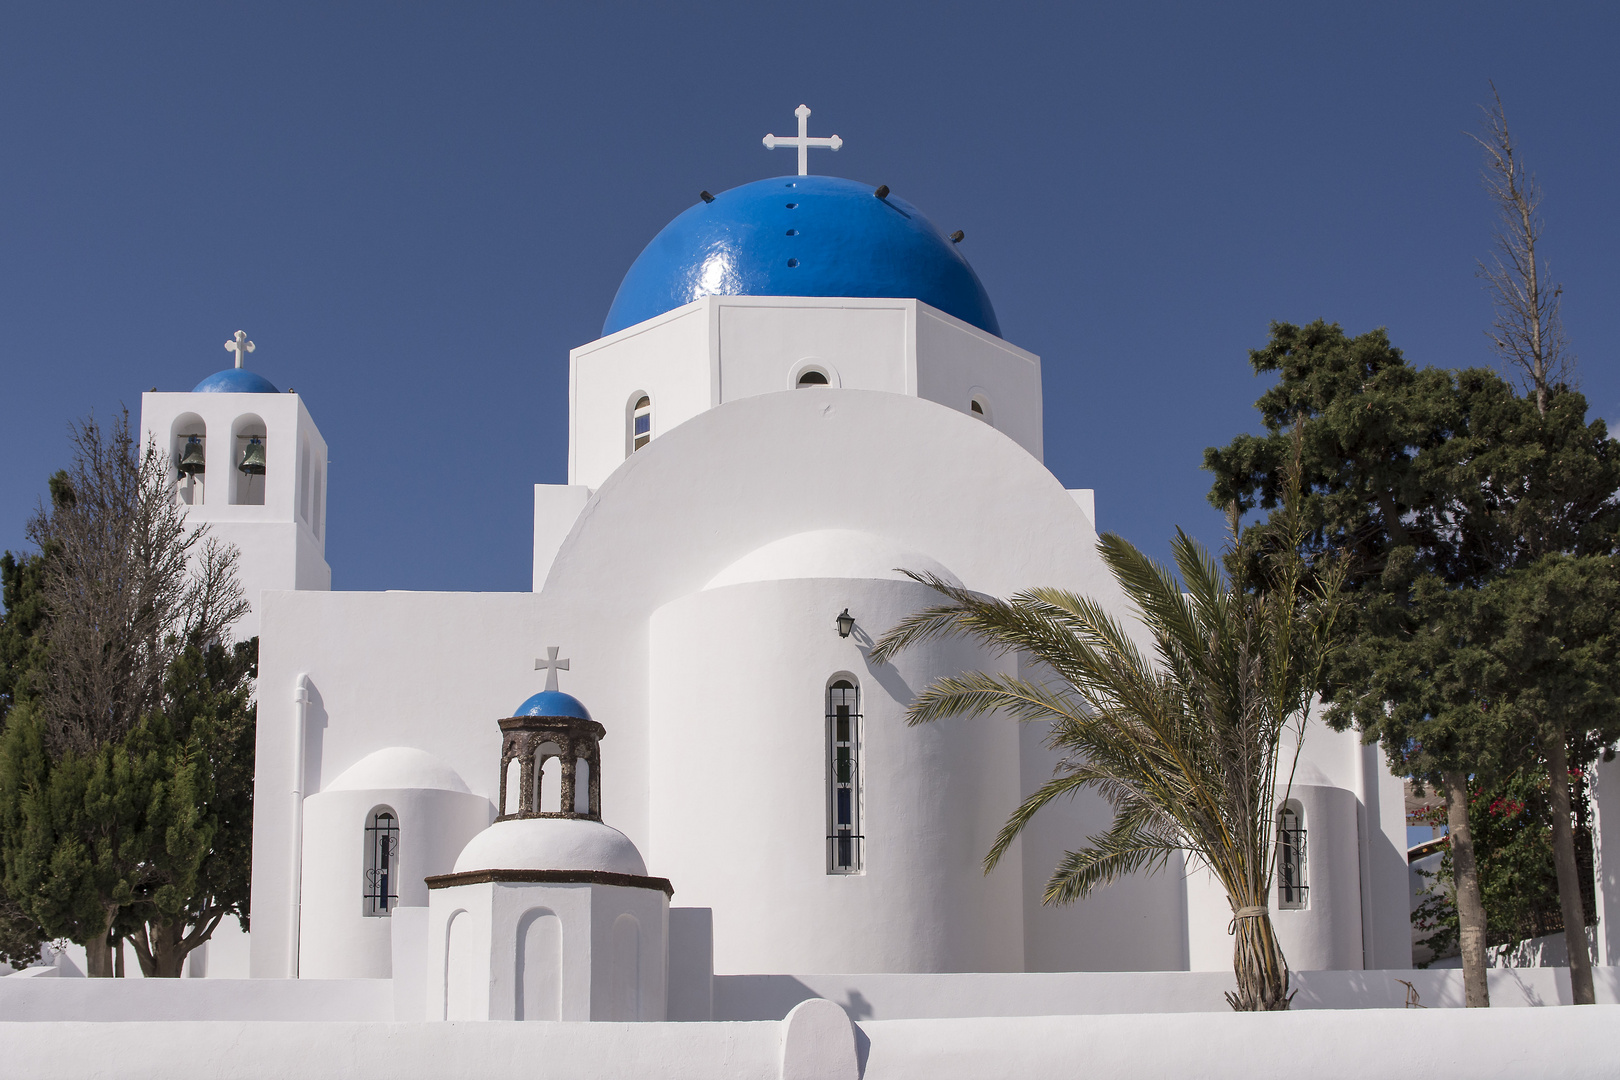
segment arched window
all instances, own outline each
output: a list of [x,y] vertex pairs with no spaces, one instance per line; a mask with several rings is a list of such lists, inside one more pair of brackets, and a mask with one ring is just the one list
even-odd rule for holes
[[987,395],[975,389],[970,396],[969,407],[970,414],[990,424],[994,424],[990,406]]
[[641,392],[632,397],[627,426],[627,456],[644,447],[650,440],[652,432],[652,406],[649,395]]
[[830,684],[827,691],[826,712],[828,756],[828,874],[859,873],[863,865],[861,822],[861,718],[858,686],[850,679],[840,678]]
[[366,864],[364,883],[364,915],[371,917],[388,917],[398,902],[398,873],[399,829],[396,815],[388,807],[378,807],[369,816],[365,832]]
[[1297,802],[1290,801],[1281,808],[1278,819],[1278,864],[1277,868],[1279,907],[1285,909],[1306,909],[1308,891],[1306,853],[1306,835],[1301,808]]
[[827,374],[817,369],[807,369],[799,375],[796,384],[796,388],[818,387],[824,387],[829,385],[829,380]]

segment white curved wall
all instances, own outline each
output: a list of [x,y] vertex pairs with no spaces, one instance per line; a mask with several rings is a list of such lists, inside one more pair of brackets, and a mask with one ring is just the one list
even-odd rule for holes
[[[1302,808],[1306,835],[1306,883],[1309,889],[1306,909],[1280,909],[1275,881],[1270,899],[1271,918],[1291,971],[1354,970],[1363,968],[1360,872],[1356,795],[1335,786],[1294,784],[1289,797]],[[1226,931],[1233,915],[1223,892],[1208,871],[1197,870],[1188,877],[1188,930],[1192,970],[1228,970],[1232,963],[1232,938]]]
[[[803,579],[728,586],[696,593],[657,610],[650,623],[650,859],[654,872],[673,880],[683,906],[713,907],[717,972],[799,971],[895,972],[1019,970],[1024,965],[1019,848],[989,877],[980,865],[997,829],[1020,800],[1018,725],[1000,717],[952,720],[908,728],[902,716],[914,695],[936,678],[969,669],[1000,670],[1008,663],[963,641],[938,641],[903,652],[892,666],[873,668],[864,657],[872,637],[940,597],[915,582],[866,579]],[[825,691],[831,676],[852,673],[862,687],[865,866],[860,874],[828,874]],[[846,606],[858,621],[851,638],[838,638],[834,618]]]
[[484,796],[442,789],[393,788],[326,791],[306,798],[304,804],[299,956],[299,978],[388,978],[392,967],[392,918],[364,915],[365,829],[369,813],[381,804],[391,808],[399,820],[399,907],[424,907],[429,903],[424,877],[449,872],[463,846],[492,822],[493,808]]

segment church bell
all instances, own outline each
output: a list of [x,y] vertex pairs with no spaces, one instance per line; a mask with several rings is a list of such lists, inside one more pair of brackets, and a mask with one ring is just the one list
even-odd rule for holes
[[266,471],[265,447],[260,438],[254,437],[249,442],[245,449],[242,461],[238,467],[241,472],[251,476],[255,475],[262,476]]
[[189,437],[178,463],[178,471],[182,477],[194,477],[205,472],[205,461],[204,448],[200,437],[194,435]]

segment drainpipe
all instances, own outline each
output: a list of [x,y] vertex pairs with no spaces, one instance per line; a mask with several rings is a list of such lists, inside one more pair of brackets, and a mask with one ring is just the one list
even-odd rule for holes
[[292,806],[290,844],[291,859],[289,869],[290,894],[289,899],[288,978],[297,978],[299,971],[299,948],[301,901],[302,819],[303,788],[305,781],[305,739],[307,711],[310,700],[310,684],[307,674],[300,674],[296,682],[293,698],[295,713],[292,747]]

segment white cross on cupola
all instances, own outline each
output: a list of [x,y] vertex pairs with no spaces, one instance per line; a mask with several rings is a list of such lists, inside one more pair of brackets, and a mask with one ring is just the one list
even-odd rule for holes
[[235,368],[244,368],[246,354],[255,350],[255,344],[248,339],[245,331],[239,330],[234,333],[233,340],[228,340],[224,345],[225,349],[235,353]]
[[778,137],[773,134],[767,134],[762,141],[767,149],[784,148],[796,148],[798,152],[798,175],[803,176],[808,175],[808,149],[813,147],[818,148],[826,148],[836,151],[842,146],[842,139],[835,134],[829,138],[812,138],[808,136],[808,120],[812,111],[802,103],[795,111],[798,121],[798,134],[797,138],[787,137]]
[[570,659],[558,659],[559,647],[547,647],[547,658],[535,660],[535,670],[547,670],[547,679],[545,688],[546,692],[555,692],[559,691],[558,678],[558,670],[570,670]]

